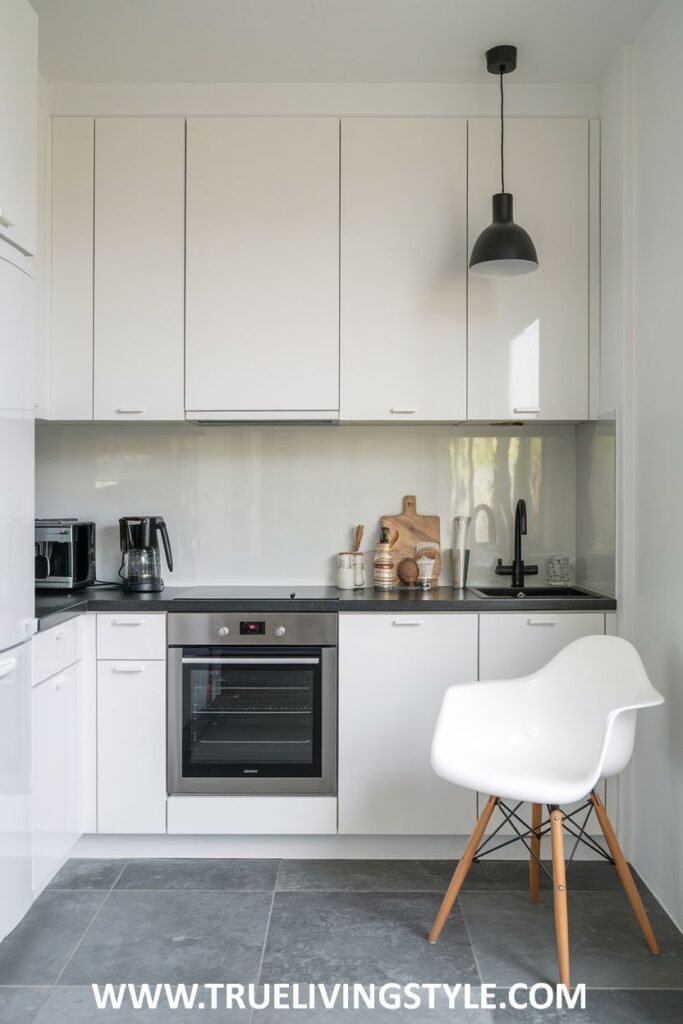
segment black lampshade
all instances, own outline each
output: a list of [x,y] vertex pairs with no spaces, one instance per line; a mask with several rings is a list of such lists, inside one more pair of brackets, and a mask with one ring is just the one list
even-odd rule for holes
[[538,267],[538,259],[535,247],[529,234],[513,221],[513,197],[511,193],[501,192],[494,195],[492,199],[492,224],[482,231],[473,247],[469,264],[470,273],[480,276],[517,276],[535,271]]

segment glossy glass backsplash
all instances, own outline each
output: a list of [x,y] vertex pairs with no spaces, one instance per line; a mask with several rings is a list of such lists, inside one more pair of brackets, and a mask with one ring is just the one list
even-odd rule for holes
[[614,419],[605,418],[599,421],[580,424],[576,427],[577,481],[576,560],[576,581],[579,585],[615,596],[616,532],[616,425]]
[[380,515],[401,512],[403,495],[417,494],[419,512],[440,515],[444,568],[441,583],[450,583],[454,515],[471,513],[469,583],[493,583],[495,558],[511,559],[514,503],[521,496],[527,501],[529,533],[525,540],[525,561],[540,563],[539,583],[545,580],[545,562],[549,555],[568,555],[575,564],[577,527],[577,429],[572,424],[517,428],[421,426],[348,426],[340,427],[239,425],[203,427],[187,424],[76,424],[42,423],[37,426],[37,515],[93,519],[98,525],[98,574],[101,579],[115,578],[119,563],[117,518],[124,515],[165,515],[177,564],[173,576],[164,574],[168,583],[319,584],[334,582],[336,551],[348,549],[356,523],[365,523],[364,549],[370,566]]

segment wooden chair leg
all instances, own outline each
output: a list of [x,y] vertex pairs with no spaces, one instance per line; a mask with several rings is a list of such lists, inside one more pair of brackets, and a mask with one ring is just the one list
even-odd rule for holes
[[429,942],[433,944],[437,942],[443,928],[469,870],[473,859],[497,802],[497,797],[490,796],[477,822],[463,854],[456,868],[429,935]]
[[659,947],[640,895],[618,841],[601,800],[596,794],[592,792],[591,800],[602,831],[619,876],[636,918],[652,954],[659,954]]
[[550,813],[551,829],[553,873],[554,907],[556,936],[558,954],[560,982],[568,988],[570,984],[569,944],[566,877],[564,850],[563,827],[564,816],[560,808],[553,808]]
[[529,862],[529,876],[530,898],[532,902],[537,903],[539,894],[540,868],[541,843],[540,832],[539,832],[542,820],[542,808],[540,804],[532,804],[532,828],[534,833],[531,838],[530,843],[531,852]]

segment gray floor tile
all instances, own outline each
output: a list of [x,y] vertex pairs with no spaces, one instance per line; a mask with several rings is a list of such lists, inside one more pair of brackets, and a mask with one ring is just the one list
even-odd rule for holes
[[[511,891],[528,892],[529,882],[529,869],[528,860],[507,860],[483,859],[478,863],[473,864],[464,883],[463,891]],[[573,861],[567,869],[567,883],[570,891],[622,891],[621,883],[613,865],[605,861]],[[552,881],[542,870],[540,876],[540,887],[546,889],[552,889]],[[552,875],[552,866],[550,861],[543,861],[547,871]],[[638,877],[634,876],[644,892],[646,888]]]
[[448,884],[454,867],[453,862],[437,860],[332,860],[311,859],[307,860],[282,860],[277,882],[277,891],[417,891],[442,892]]
[[186,983],[229,980],[243,983],[256,980],[272,898],[270,893],[178,892],[163,891],[152,892],[113,890],[60,980],[65,985],[110,982]]
[[19,924],[0,945],[0,985],[44,985],[53,984],[107,895],[103,892],[70,892],[47,890],[39,897]]
[[[623,888],[615,867],[611,862],[601,861],[574,861],[567,867],[567,883],[569,891],[617,891],[623,893]],[[541,871],[541,887],[551,889],[553,882]],[[642,892],[647,892],[647,888],[642,882],[636,872],[633,873],[634,880]],[[552,863],[548,860],[545,864],[548,871],[552,873]]]
[[135,1009],[128,1000],[117,1010],[111,1008],[97,1009],[91,987],[82,987],[60,987],[54,989],[36,1018],[34,1024],[96,1024],[108,1022],[119,1024],[199,1024],[203,1022],[231,1022],[235,1024],[249,1024],[251,1014],[250,1010],[213,1011],[209,1009],[171,1009],[162,1001],[157,1009]]
[[[573,982],[601,988],[683,988],[683,937],[660,908],[652,907],[651,920],[661,946],[660,956],[651,956],[623,892],[571,892],[569,902],[570,942]],[[555,982],[557,972],[552,895],[544,891],[537,906],[532,905],[523,893],[500,893],[493,895],[469,892],[461,895],[460,900],[483,981],[507,986],[516,982]]]
[[72,890],[76,889],[97,890],[111,888],[125,866],[127,862],[122,859],[79,859],[75,858],[66,862],[49,885],[48,889],[63,889]]
[[439,905],[437,894],[348,892],[310,893],[276,893],[265,950],[261,981],[382,983],[389,982],[462,982],[479,983],[471,948],[460,912],[453,913],[438,944],[432,947],[427,941],[427,934]]
[[34,987],[14,988],[0,988],[0,1022],[6,1022],[6,1024],[33,1024],[40,1008],[49,995],[51,989]]
[[[421,891],[444,892],[457,865],[457,861],[435,860],[282,860],[277,882],[277,891]],[[529,880],[528,861],[484,859],[472,866],[464,884],[463,891],[493,891],[528,892]],[[568,869],[568,884],[573,891],[621,891],[621,885],[614,866],[606,862],[576,861]],[[541,887],[550,889],[551,880],[541,871]],[[547,869],[551,872],[551,862],[544,862]]]
[[508,1009],[494,1011],[493,1018],[496,1024],[679,1024],[683,1018],[683,991],[666,991],[588,990],[585,1008],[555,1010],[527,1009],[522,1010]]
[[148,859],[128,862],[116,886],[117,889],[138,890],[252,890],[273,891],[280,861],[273,859]]
[[492,1024],[494,1017],[488,1010],[467,1009],[461,1004],[456,1004],[452,1011],[445,1002],[436,1004],[435,1009],[429,1009],[426,1003],[418,1009],[401,1008],[394,1010],[381,1007],[353,1009],[346,1010],[339,1008],[328,1010],[320,1008],[305,1010],[285,1010],[267,1009],[254,1011],[253,1024],[310,1024],[314,1022],[333,1024],[351,1024],[351,1022],[363,1022],[367,1024],[421,1024],[477,1024]]

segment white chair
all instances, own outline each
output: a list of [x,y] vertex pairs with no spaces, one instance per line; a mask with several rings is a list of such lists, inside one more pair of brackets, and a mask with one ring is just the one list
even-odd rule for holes
[[[600,779],[619,774],[630,761],[634,745],[637,710],[663,704],[663,697],[652,687],[636,649],[628,642],[618,637],[592,636],[572,642],[538,672],[522,678],[458,685],[446,690],[432,743],[432,767],[439,776],[460,786],[490,794],[448,888],[428,939],[436,943],[474,859],[480,854],[508,821],[530,852],[530,897],[535,902],[538,897],[541,837],[551,833],[555,924],[561,984],[570,985],[568,926],[564,842],[564,831],[575,837],[575,849],[580,841],[607,856],[584,829],[594,809],[612,859],[652,954],[659,951],[647,914],[602,802],[594,790]],[[506,816],[493,834],[481,842],[496,805]],[[516,811],[523,801],[532,803],[532,822],[529,828]],[[579,809],[566,813],[559,808],[585,800]],[[542,805],[549,807],[549,820],[542,821]],[[577,826],[576,818],[585,811],[585,821]],[[510,808],[505,801],[518,803]]]

